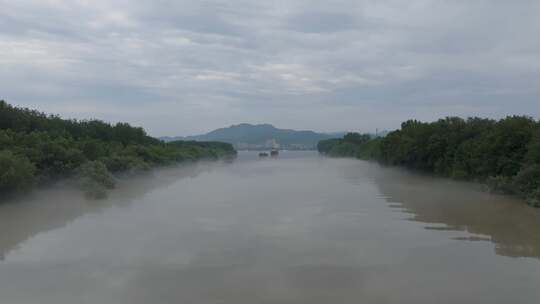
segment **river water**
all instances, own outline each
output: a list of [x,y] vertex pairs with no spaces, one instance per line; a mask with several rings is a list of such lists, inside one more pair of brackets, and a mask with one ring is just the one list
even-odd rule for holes
[[60,188],[37,192],[17,202],[0,205],[0,303],[12,304],[179,303],[185,304],[228,303],[234,304],[277,303],[539,303],[540,297],[540,211],[512,198],[485,193],[476,185],[435,178],[353,159],[333,159],[321,157],[314,152],[283,152],[279,158],[259,160],[254,152],[242,152],[234,163],[202,163],[158,171],[152,176],[136,178],[121,184],[106,201],[84,201],[79,193]]

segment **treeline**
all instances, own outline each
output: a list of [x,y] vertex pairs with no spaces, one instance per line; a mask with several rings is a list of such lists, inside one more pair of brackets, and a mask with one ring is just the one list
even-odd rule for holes
[[397,165],[458,179],[474,180],[486,183],[492,191],[519,195],[525,198],[529,204],[540,207],[540,122],[529,117],[519,116],[513,116],[498,120],[475,118],[464,119],[451,117],[428,123],[412,120],[402,123],[401,129],[391,132],[383,138],[373,138],[368,135],[349,133],[342,139],[332,139],[319,142],[318,147],[319,152],[333,156],[344,156],[375,160],[388,165]]
[[67,177],[77,181],[89,197],[104,197],[107,189],[114,187],[116,176],[148,170],[153,167],[167,165],[189,160],[212,159],[235,156],[236,152],[231,144],[216,142],[176,142],[166,143],[147,135],[144,129],[124,123],[111,124],[98,120],[67,120],[55,115],[49,115],[33,110],[11,106],[4,101],[0,101],[0,196],[26,190],[35,185],[44,184]]

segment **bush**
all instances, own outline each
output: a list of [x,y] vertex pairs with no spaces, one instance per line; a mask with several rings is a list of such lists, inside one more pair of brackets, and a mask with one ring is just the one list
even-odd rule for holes
[[24,190],[29,188],[34,184],[35,180],[34,174],[35,172],[35,167],[26,157],[15,155],[10,151],[4,150],[6,151],[0,151],[0,192],[14,192]]
[[91,161],[84,164],[78,169],[79,181],[81,188],[85,193],[87,197],[95,199],[101,199],[106,197],[107,193],[107,189],[111,189],[115,187],[115,182],[114,178],[103,163],[99,161]]
[[496,175],[498,176],[493,176],[489,177],[486,181],[489,191],[494,192],[492,193],[509,194],[513,194],[517,191],[515,191],[515,187],[513,181],[510,177],[503,176],[501,175]]
[[333,147],[341,142],[341,139],[335,138],[336,139],[332,139],[322,140],[318,142],[317,146],[318,152],[326,154],[330,152],[330,151]]
[[351,157],[356,157],[358,153],[358,145],[348,142],[343,141],[339,144],[334,146],[328,153],[330,156]]
[[532,206],[540,208],[540,188],[537,189],[529,194],[526,199],[527,203]]
[[[454,178],[455,179],[464,180],[468,178],[468,173],[464,167],[459,163],[454,163],[451,169],[450,177]],[[443,175],[444,173],[444,165],[439,165],[441,166],[436,166],[436,173]],[[489,178],[488,181],[489,183]]]
[[529,144],[526,159],[529,164],[533,163],[540,164],[540,125],[537,129],[537,130],[530,143]]
[[520,194],[526,195],[533,192],[538,189],[540,189],[540,165],[536,165],[528,166],[524,168],[518,173],[514,179],[514,183],[516,188]]
[[100,159],[106,166],[109,171],[114,173],[118,172],[122,172],[133,173],[143,171],[147,171],[150,169],[150,165],[142,160],[141,158],[135,156],[125,155],[116,155],[114,156]]

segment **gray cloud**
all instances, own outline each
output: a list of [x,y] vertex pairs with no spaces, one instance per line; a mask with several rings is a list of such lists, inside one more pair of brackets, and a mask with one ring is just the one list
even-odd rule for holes
[[377,1],[373,0],[305,1],[178,1],[76,0],[0,0],[0,97],[10,102],[78,118],[100,117],[114,121],[121,120],[144,126],[154,135],[192,134],[238,122],[268,122],[284,127],[323,130],[355,129],[364,131],[398,127],[401,121],[412,117],[429,120],[448,115],[501,117],[510,114],[540,115],[540,40],[535,37],[540,32],[539,1],[463,1]]
[[355,16],[347,14],[339,13],[312,12],[308,13],[303,13],[291,17],[288,21],[288,27],[293,30],[309,33],[316,33],[335,32],[355,29],[358,25]]

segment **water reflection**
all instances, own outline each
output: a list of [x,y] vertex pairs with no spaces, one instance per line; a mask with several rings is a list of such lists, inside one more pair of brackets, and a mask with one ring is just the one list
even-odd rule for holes
[[372,179],[379,189],[391,208],[395,208],[402,212],[411,214],[410,220],[428,224],[424,229],[443,231],[463,231],[473,235],[463,236],[453,236],[452,239],[467,241],[486,241],[494,243],[496,254],[512,257],[531,257],[540,258],[540,210],[528,206],[518,199],[512,197],[490,194],[482,191],[478,185],[416,174],[405,170],[393,168],[384,168],[375,164],[362,162],[361,169],[362,173],[358,172],[359,167],[345,173],[354,179],[357,174]]
[[[59,220],[60,229],[35,229],[33,233],[44,231],[20,244],[18,250],[11,250],[0,266],[0,302],[14,304],[127,303],[131,304],[144,303],[308,303],[313,304],[344,303],[536,303],[539,298],[540,262],[535,259],[513,259],[494,254],[491,241],[495,234],[488,228],[485,234],[472,231],[474,217],[456,220],[451,207],[429,205],[429,200],[442,200],[439,189],[452,189],[449,193],[471,191],[470,195],[485,195],[465,185],[447,186],[445,180],[424,181],[356,160],[319,158],[315,153],[284,153],[277,159],[262,160],[242,153],[233,165],[215,167],[209,172],[168,184],[155,178],[149,179],[158,185],[136,195],[127,188],[95,211],[85,212],[75,220]],[[382,192],[381,182],[390,183],[389,188]],[[142,180],[135,188],[145,188],[147,181]],[[430,198],[423,203],[422,190]]]
[[127,206],[135,199],[143,196],[156,189],[165,187],[182,178],[195,177],[202,172],[213,170],[216,164],[196,163],[156,170],[154,172],[120,181],[117,188],[113,191],[108,199],[95,201],[85,199],[81,192],[65,185],[58,185],[48,189],[37,190],[26,196],[4,201],[0,205],[0,262],[12,250],[22,242],[39,233],[63,227],[77,218],[90,213],[97,213],[113,206]]

